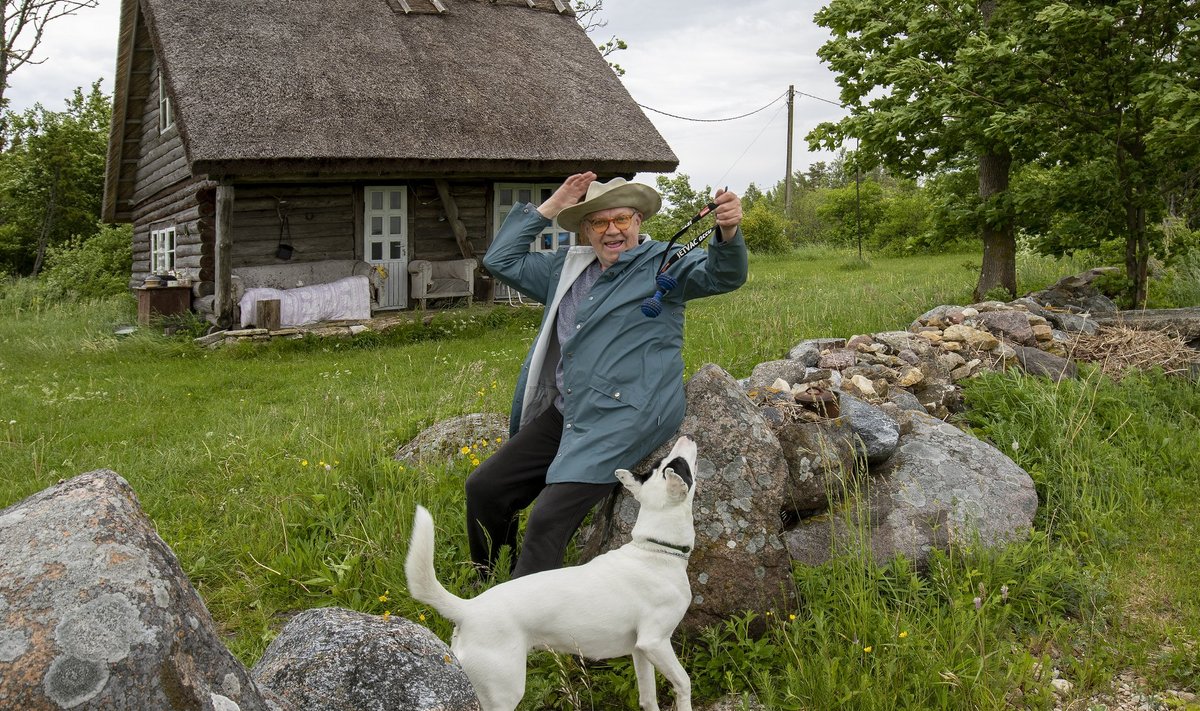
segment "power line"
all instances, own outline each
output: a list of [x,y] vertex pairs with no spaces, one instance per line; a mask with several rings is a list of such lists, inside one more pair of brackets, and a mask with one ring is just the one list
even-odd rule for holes
[[[725,118],[711,119],[681,116],[650,107],[640,103],[636,105],[646,110],[676,119],[695,122],[707,122],[712,123],[733,121],[751,116],[765,110],[787,96],[787,90],[779,96],[760,108],[742,115]],[[841,103],[796,90],[795,94],[844,108]]]

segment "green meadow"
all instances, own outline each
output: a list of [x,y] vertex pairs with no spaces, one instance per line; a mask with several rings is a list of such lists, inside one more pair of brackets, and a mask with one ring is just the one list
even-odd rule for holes
[[[449,640],[449,624],[407,596],[402,565],[415,503],[430,508],[439,526],[438,571],[449,588],[470,595],[461,490],[464,477],[496,442],[466,442],[454,461],[418,467],[393,460],[395,449],[434,422],[468,412],[507,412],[517,369],[541,317],[537,307],[501,305],[437,312],[433,319],[345,339],[303,339],[206,350],[155,327],[118,337],[113,331],[135,320],[132,297],[86,302],[48,301],[32,282],[17,279],[0,286],[0,509],[76,474],[107,467],[124,476],[213,613],[229,649],[250,666],[293,612],[312,607],[339,606],[418,621]],[[1080,380],[1057,384],[1012,373],[976,377],[965,390],[970,411],[957,422],[1002,449],[1034,477],[1041,505],[1031,539],[998,550],[966,546],[936,558],[928,574],[918,575],[902,560],[884,568],[852,555],[818,568],[795,567],[796,610],[751,610],[679,645],[699,703],[731,696],[777,709],[908,709],[1079,708],[1126,670],[1150,681],[1149,691],[1200,691],[1200,588],[1193,579],[1200,566],[1200,467],[1193,452],[1200,437],[1200,390],[1195,383],[1142,371],[1115,382],[1084,366]],[[784,256],[753,256],[750,281],[738,292],[693,303],[688,310],[686,372],[714,362],[740,378],[760,361],[782,358],[798,340],[902,329],[933,305],[970,302],[978,254],[857,261],[846,252],[808,250]],[[534,655],[524,708],[636,708],[636,689],[630,661],[584,662],[571,656]],[[1023,291],[1037,289],[1087,265],[1022,256],[1017,273]],[[1054,670],[1073,686],[1062,698],[1051,687]]]

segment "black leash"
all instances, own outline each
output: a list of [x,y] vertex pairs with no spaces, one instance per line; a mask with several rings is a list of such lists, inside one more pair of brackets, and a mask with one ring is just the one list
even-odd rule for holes
[[643,301],[641,310],[645,316],[655,318],[662,312],[662,298],[679,284],[677,280],[666,273],[669,268],[718,230],[718,226],[714,225],[682,246],[672,254],[670,253],[677,240],[697,223],[717,208],[715,200],[708,203],[679,230],[671,237],[665,250],[655,279],[657,289],[653,296]]

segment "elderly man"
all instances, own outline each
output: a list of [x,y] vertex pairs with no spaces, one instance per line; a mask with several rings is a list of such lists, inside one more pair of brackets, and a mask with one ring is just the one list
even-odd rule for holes
[[[662,314],[650,319],[639,307],[656,292],[655,276],[669,246],[640,233],[640,226],[661,208],[661,196],[651,187],[617,178],[602,184],[591,171],[570,176],[541,206],[515,205],[483,260],[493,277],[546,306],[540,330],[524,362],[513,400],[510,439],[471,474],[466,483],[466,514],[471,557],[485,575],[491,573],[503,545],[516,546],[519,512],[531,504],[523,542],[512,573],[515,577],[561,566],[568,542],[590,509],[614,490],[616,468],[631,468],[676,432],[684,417],[682,344],[685,301],[735,290],[746,280],[749,258],[739,226],[743,215],[737,195],[719,190],[715,198],[718,238],[707,251],[694,250],[667,270],[679,284],[662,297]],[[552,253],[530,252],[529,245],[555,217],[560,226],[587,240],[589,246],[563,247]]]

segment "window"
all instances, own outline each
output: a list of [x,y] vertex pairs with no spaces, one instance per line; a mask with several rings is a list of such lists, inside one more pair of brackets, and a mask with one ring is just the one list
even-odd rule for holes
[[175,258],[176,250],[175,227],[173,226],[151,231],[150,248],[150,274],[163,274],[175,270]]
[[159,128],[160,134],[164,133],[169,129],[175,125],[171,101],[168,95],[163,77],[163,73],[160,66],[158,77],[159,109]]
[[[493,233],[498,230],[516,203],[527,203],[540,204],[549,198],[558,187],[558,184],[532,184],[500,183],[495,186],[495,224]],[[540,236],[532,242],[530,250],[534,252],[552,251],[561,246],[572,246],[576,244],[576,235],[560,227],[556,220],[544,228]]]

